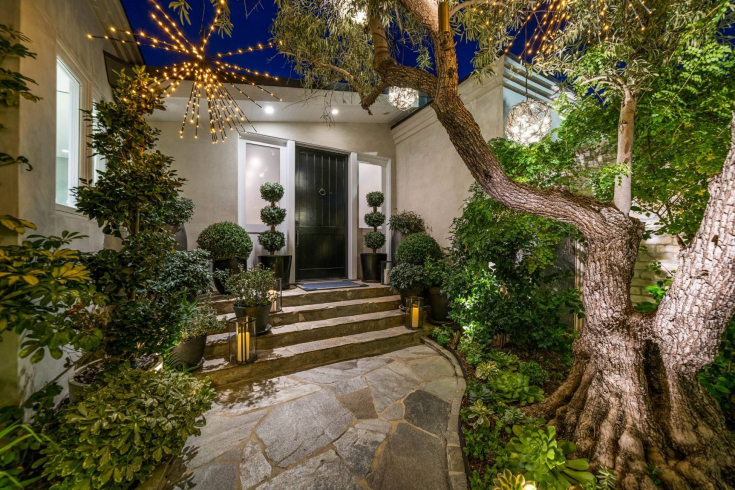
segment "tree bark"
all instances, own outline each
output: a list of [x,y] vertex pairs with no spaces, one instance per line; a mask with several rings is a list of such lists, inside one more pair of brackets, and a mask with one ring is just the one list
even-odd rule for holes
[[620,211],[627,215],[630,211],[632,203],[632,166],[635,120],[637,101],[635,96],[627,87],[623,87],[622,90],[623,95],[618,126],[617,158],[616,163],[620,166],[625,168],[626,172],[616,180],[616,184],[614,188],[614,204]]

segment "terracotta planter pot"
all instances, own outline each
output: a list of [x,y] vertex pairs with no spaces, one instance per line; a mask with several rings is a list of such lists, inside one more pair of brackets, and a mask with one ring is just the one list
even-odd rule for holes
[[234,311],[237,318],[250,317],[254,317],[256,320],[256,335],[261,335],[270,332],[271,326],[269,323],[269,317],[271,305],[265,305],[267,306],[255,307],[234,307]]
[[[239,266],[242,266],[243,270],[247,270],[247,264],[246,260],[240,259],[228,259],[224,260],[213,260],[213,269],[215,272],[220,271],[228,271],[231,273],[236,273],[240,271]],[[224,283],[215,277],[214,279],[215,287],[220,294],[226,294]]]
[[387,254],[383,253],[361,253],[362,277],[362,282],[380,282],[381,276],[381,261],[387,261]]
[[171,352],[171,358],[178,363],[184,364],[187,369],[197,369],[201,367],[201,363],[206,346],[207,335],[206,334],[185,341],[173,348]]
[[264,267],[273,271],[276,278],[281,278],[283,291],[290,288],[290,275],[292,259],[292,255],[276,255],[272,256],[268,255],[258,256],[259,261]]

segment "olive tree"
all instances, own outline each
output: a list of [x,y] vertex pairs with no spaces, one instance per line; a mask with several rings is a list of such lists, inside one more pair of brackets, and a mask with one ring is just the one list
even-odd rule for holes
[[[490,72],[514,33],[534,16],[548,38],[534,47],[546,68],[563,72],[574,81],[596,90],[603,83],[609,95],[618,94],[623,103],[619,119],[618,161],[624,177],[629,177],[636,102],[662,65],[676,66],[679,47],[707,41],[731,12],[729,2],[702,0],[647,0],[609,0],[598,2],[561,2],[468,0],[449,3],[450,26],[441,25],[437,0],[282,0],[272,31],[282,54],[288,56],[309,86],[329,87],[340,81],[350,85],[367,111],[388,86],[409,87],[427,94],[437,118],[468,170],[489,195],[509,208],[573,224],[585,238],[588,250],[582,288],[587,324],[574,345],[575,358],[569,378],[539,409],[564,436],[576,440],[580,453],[598,467],[612,467],[620,476],[621,489],[654,488],[648,465],[661,468],[659,477],[667,488],[734,488],[735,446],[728,435],[721,411],[697,380],[697,373],[714,358],[721,336],[735,309],[735,153],[732,149],[719,173],[708,184],[709,200],[696,233],[680,256],[676,277],[656,312],[637,313],[631,303],[629,290],[644,225],[630,215],[626,183],[619,185],[617,204],[575,194],[563,186],[537,188],[517,182],[506,175],[458,93],[457,38],[478,43],[473,63],[477,78]],[[554,4],[566,9],[559,30],[545,29],[543,10]],[[406,50],[414,51],[410,65],[400,61]]]

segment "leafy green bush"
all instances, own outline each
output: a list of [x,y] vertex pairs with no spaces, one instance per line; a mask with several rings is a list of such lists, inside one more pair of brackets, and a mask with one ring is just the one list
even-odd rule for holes
[[151,282],[151,288],[162,295],[172,295],[195,296],[212,290],[212,276],[209,263],[209,252],[202,249],[197,249],[192,251],[177,251],[169,255],[164,264],[164,272]]
[[471,366],[476,366],[483,361],[486,355],[483,348],[480,344],[473,342],[470,338],[463,336],[459,343],[458,350],[461,353],[465,355],[466,362]]
[[397,248],[395,257],[398,264],[424,265],[426,261],[431,259],[438,260],[442,258],[442,253],[441,248],[434,238],[425,233],[416,233],[408,236],[405,240],[401,242]]
[[428,259],[425,264],[427,278],[426,279],[426,287],[441,287],[444,283],[450,272],[450,264],[445,260]]
[[493,439],[493,431],[486,425],[481,425],[472,429],[463,429],[465,444],[463,450],[471,458],[479,460],[484,460],[487,454],[490,450],[491,443]]
[[426,232],[426,226],[422,217],[413,211],[403,211],[399,213],[392,215],[389,221],[389,226],[392,231],[397,231],[406,234],[421,233]]
[[234,299],[234,306],[239,307],[259,307],[270,305],[274,300],[271,293],[275,286],[275,279],[272,271],[259,264],[252,268],[241,271],[235,274],[230,274],[224,281],[225,289]]
[[49,457],[44,469],[45,476],[53,482],[52,490],[91,488],[125,489],[145,479],[164,458],[178,456],[188,437],[200,434],[200,428],[205,422],[201,415],[209,409],[215,395],[207,380],[203,381],[176,371],[147,371],[131,368],[127,363],[114,370],[109,370],[104,373],[102,382],[94,384],[85,390],[84,400],[63,410],[60,415],[61,423],[52,435],[55,443],[48,446],[43,452]]
[[389,275],[390,273],[391,286],[399,291],[408,291],[410,290],[419,291],[423,290],[426,279],[426,275],[425,268],[421,266],[408,264],[398,264],[391,269]]
[[543,390],[535,386],[529,386],[529,377],[517,372],[503,371],[489,381],[489,385],[496,391],[500,393],[503,398],[509,402],[520,402],[521,406],[531,403],[540,402],[544,401]]
[[285,246],[285,237],[283,233],[278,231],[268,230],[258,235],[258,241],[261,246],[266,250],[273,253],[281,249]]
[[567,460],[566,456],[576,451],[576,446],[572,443],[564,441],[557,441],[555,429],[552,425],[545,430],[534,424],[530,424],[523,426],[516,425],[512,428],[514,436],[505,448],[510,454],[511,467],[521,473],[528,479],[535,482],[540,490],[566,490],[575,485],[595,484],[596,480],[593,474],[588,472],[589,464],[585,459]]
[[221,331],[225,328],[224,321],[217,320],[217,312],[211,304],[206,303],[198,306],[194,309],[191,315],[185,323],[179,340],[182,342],[204,335],[210,332],[216,332]]
[[194,204],[191,199],[178,196],[176,199],[167,201],[163,204],[161,212],[161,219],[167,226],[178,226],[190,221],[194,213]]
[[376,208],[381,206],[384,202],[384,194],[378,191],[374,191],[367,194],[366,196],[366,200],[369,206]]
[[368,249],[372,249],[374,254],[384,245],[386,241],[385,235],[378,231],[371,231],[366,234],[364,239],[365,245]]
[[210,225],[202,231],[197,239],[197,243],[199,247],[209,252],[212,260],[224,260],[237,258],[238,259],[246,260],[252,251],[253,245],[248,233],[240,226],[232,222],[224,221]]
[[279,183],[268,182],[261,185],[260,190],[261,198],[266,201],[273,203],[277,202],[281,200],[284,194],[284,187]]
[[364,220],[367,225],[371,227],[376,228],[382,225],[385,221],[385,215],[380,212],[371,212],[364,215]]
[[264,206],[260,212],[260,217],[262,222],[267,225],[272,225],[276,226],[282,223],[285,219],[287,213],[285,208],[283,208],[276,206]]
[[534,361],[521,363],[519,367],[518,372],[523,375],[528,376],[530,384],[540,386],[544,384],[548,378],[549,374],[541,365]]
[[454,332],[451,327],[445,326],[436,326],[432,331],[431,336],[439,345],[444,346],[448,345],[452,340],[454,336]]

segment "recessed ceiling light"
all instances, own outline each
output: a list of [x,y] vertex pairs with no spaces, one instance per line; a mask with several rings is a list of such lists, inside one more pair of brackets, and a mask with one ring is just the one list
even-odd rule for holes
[[264,109],[265,113],[268,114],[273,114],[275,110],[273,106],[266,106]]
[[336,108],[334,108],[331,110],[331,114],[333,115],[337,115],[339,112],[340,111]]

